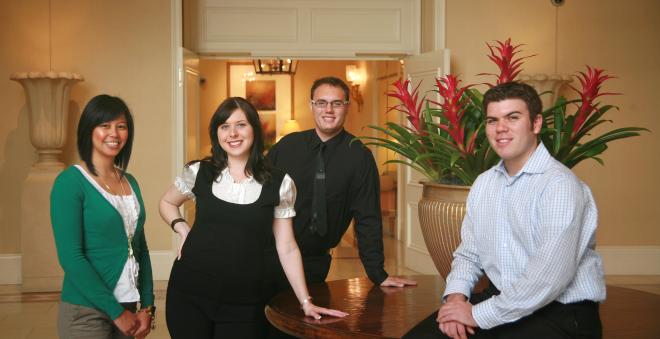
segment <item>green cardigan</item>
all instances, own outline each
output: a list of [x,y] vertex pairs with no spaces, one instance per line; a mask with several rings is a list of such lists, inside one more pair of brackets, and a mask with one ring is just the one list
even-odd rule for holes
[[[51,192],[51,219],[59,261],[65,273],[62,290],[62,301],[94,308],[106,313],[111,319],[115,319],[125,310],[114,297],[113,292],[128,257],[128,240],[120,214],[86,178],[75,166],[70,166],[57,176]],[[132,242],[135,257],[139,264],[138,287],[143,308],[154,304],[152,272],[148,249],[144,233],[145,209],[137,182],[129,173],[126,176],[139,201],[140,209],[136,230]]]

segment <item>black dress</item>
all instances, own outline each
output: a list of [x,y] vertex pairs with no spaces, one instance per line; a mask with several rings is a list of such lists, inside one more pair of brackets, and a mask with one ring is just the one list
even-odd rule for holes
[[279,203],[279,189],[285,173],[273,169],[271,179],[263,185],[259,198],[252,204],[234,204],[218,198],[212,194],[213,177],[211,164],[202,160],[193,189],[196,199],[196,211],[195,222],[182,250],[182,258],[174,263],[168,286],[166,305],[168,329],[172,338],[257,338],[265,336],[266,320],[264,314],[264,306],[274,291],[272,285],[266,279],[264,260],[264,249],[272,248],[274,209]]

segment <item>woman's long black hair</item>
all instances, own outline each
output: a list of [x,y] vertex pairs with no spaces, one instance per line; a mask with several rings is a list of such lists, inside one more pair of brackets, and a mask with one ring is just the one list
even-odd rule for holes
[[[211,151],[212,155],[201,160],[208,161],[213,165],[213,178],[217,178],[220,174],[227,166],[227,154],[220,145],[218,138],[218,129],[236,110],[240,110],[244,112],[248,121],[252,128],[254,139],[251,148],[249,157],[245,169],[245,174],[253,176],[259,183],[264,184],[271,178],[271,168],[264,156],[264,140],[262,127],[257,110],[246,100],[240,97],[230,97],[222,102],[212,117],[209,126],[209,132],[212,146]],[[194,161],[188,164],[196,162]]]
[[92,135],[94,129],[103,123],[114,120],[123,115],[126,119],[128,130],[128,137],[123,147],[114,160],[114,164],[121,169],[121,177],[125,174],[131,155],[134,132],[133,118],[129,109],[126,104],[121,98],[103,94],[96,96],[89,101],[84,108],[79,121],[77,131],[77,145],[79,156],[85,163],[90,172],[96,176],[96,170],[92,162],[92,154],[93,150]]

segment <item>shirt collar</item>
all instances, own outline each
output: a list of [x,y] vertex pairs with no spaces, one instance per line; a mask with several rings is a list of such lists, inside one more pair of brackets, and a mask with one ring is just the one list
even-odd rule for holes
[[[543,173],[549,168],[552,157],[541,141],[539,143],[536,149],[532,154],[523,167],[518,173],[513,176],[516,177],[524,173],[528,173],[532,174],[537,173]],[[508,177],[510,177],[504,165],[503,160],[499,160],[501,161],[496,165],[495,170],[502,173]]]
[[246,184],[255,181],[254,177],[250,175],[251,176],[247,176],[247,179],[241,182],[236,182],[230,173],[228,167],[225,167],[222,171],[220,177],[220,181],[227,181],[231,183]]
[[325,145],[330,147],[334,146],[338,144],[343,140],[347,133],[345,129],[343,129],[336,135],[324,142],[320,138],[317,133],[315,129],[310,129],[310,140],[309,144],[311,149],[317,149],[319,145],[324,143]]

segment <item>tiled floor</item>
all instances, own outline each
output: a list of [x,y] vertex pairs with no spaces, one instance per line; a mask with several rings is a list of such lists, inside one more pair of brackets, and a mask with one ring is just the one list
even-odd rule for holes
[[[0,285],[0,339],[44,339],[57,338],[56,323],[58,305],[57,304],[58,296],[54,294],[20,294],[20,287],[15,285]],[[347,247],[339,247],[333,254],[334,258],[329,275],[328,280],[334,280],[366,275],[355,250]],[[403,246],[400,242],[386,237],[384,242],[386,258],[385,267],[389,274],[396,275],[408,275],[417,273],[403,266],[404,255]],[[614,285],[637,289],[653,293],[660,294],[660,276],[607,276],[607,283]],[[156,295],[156,305],[159,310],[157,317],[157,329],[147,337],[152,339],[169,338],[165,324],[164,311],[166,281],[157,281],[155,285]]]

